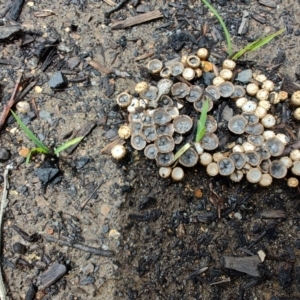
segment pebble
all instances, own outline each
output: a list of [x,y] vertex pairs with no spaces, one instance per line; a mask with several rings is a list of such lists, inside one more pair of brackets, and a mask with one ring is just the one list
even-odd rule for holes
[[204,72],[202,76],[204,81],[204,84],[208,86],[208,85],[212,85],[212,81],[215,77],[214,73],[208,72]]
[[102,215],[106,217],[109,213],[111,209],[111,206],[107,204],[102,204],[104,205],[101,205],[100,211]]
[[238,212],[237,211],[234,215],[234,217],[238,220],[242,220],[242,215]]
[[4,148],[0,148],[0,160],[5,161],[9,159],[10,157],[10,156],[9,152],[5,149]]
[[236,81],[238,81],[244,83],[248,83],[249,81],[252,77],[252,70],[248,69],[243,71],[239,73],[238,74],[238,75],[236,79]]
[[13,252],[16,253],[21,254],[25,254],[27,250],[26,246],[18,242],[17,242],[13,244]]
[[95,282],[95,278],[93,276],[89,275],[85,277],[80,280],[79,285],[84,285],[93,284]]
[[101,247],[103,250],[109,250],[109,249],[108,245],[103,244]]
[[107,233],[109,232],[109,226],[108,225],[104,225],[102,228],[102,233],[106,234]]
[[35,89],[34,87],[35,92],[39,94],[42,93],[43,89],[39,86],[35,86]]
[[84,274],[89,274],[94,272],[94,268],[95,268],[93,264],[91,263],[87,264],[89,265],[84,266],[82,270]]
[[29,112],[30,110],[30,104],[28,102],[24,101],[19,101],[16,105],[16,110],[17,108],[18,112],[25,114]]
[[117,230],[113,229],[112,228],[109,232],[109,237],[111,237],[115,239],[118,239],[121,235]]
[[272,8],[276,8],[276,4],[275,1],[271,0],[259,0],[259,3],[265,6]]
[[222,114],[222,119],[226,121],[229,121],[233,116],[233,109],[231,108],[227,105],[226,105],[223,110],[221,116]]
[[66,77],[61,73],[63,72],[56,72],[51,78],[48,83],[50,88],[55,89],[61,89],[67,86],[67,81]]
[[75,165],[76,169],[80,169],[84,167],[89,161],[89,158],[87,157],[82,157],[76,161]]

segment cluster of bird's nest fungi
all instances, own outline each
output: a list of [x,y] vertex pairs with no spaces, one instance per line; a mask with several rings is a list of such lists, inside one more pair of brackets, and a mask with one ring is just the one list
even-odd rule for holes
[[[274,178],[278,179],[287,178],[287,182],[290,187],[298,186],[298,177],[300,173],[300,150],[296,149],[287,150],[287,146],[290,142],[290,137],[274,129],[280,122],[280,117],[273,114],[271,108],[284,101],[289,101],[292,107],[296,108],[292,115],[296,120],[300,120],[300,91],[295,92],[289,100],[287,92],[282,91],[262,74],[253,74],[247,84],[234,84],[233,78],[236,66],[235,61],[228,59],[224,60],[220,71],[209,59],[208,49],[200,48],[196,55],[182,56],[180,59],[163,64],[159,59],[153,59],[147,64],[147,68],[157,82],[150,84],[146,82],[138,82],[135,87],[135,94],[131,95],[125,91],[116,96],[116,100],[119,106],[128,112],[128,123],[121,126],[118,132],[120,137],[124,139],[130,139],[130,143],[133,148],[143,152],[147,158],[155,160],[159,168],[159,175],[165,178],[170,176],[175,180],[181,180],[184,175],[182,167],[193,167],[200,164],[205,167],[209,176],[228,176],[233,182],[238,182],[245,176],[249,182],[258,183],[262,186],[270,186]],[[205,125],[205,134],[199,142],[194,142],[199,116],[204,106],[204,101],[208,101],[208,113]],[[224,100],[234,108],[220,120],[220,113],[213,107],[218,107]],[[126,152],[125,147],[119,144],[112,148],[112,156],[117,159],[123,158]],[[210,72],[212,79],[212,85],[196,84],[206,72]],[[220,141],[225,132],[232,134],[233,142],[228,143],[220,149]],[[177,159],[176,152],[185,145],[192,145],[180,155]]]

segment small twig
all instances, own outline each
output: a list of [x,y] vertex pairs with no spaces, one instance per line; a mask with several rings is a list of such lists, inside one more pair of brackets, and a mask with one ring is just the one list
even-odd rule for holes
[[112,6],[115,6],[116,4],[114,1],[110,0],[104,0],[104,3],[105,1],[108,5]]
[[[2,227],[3,217],[4,211],[6,207],[8,202],[7,198],[9,186],[8,179],[8,174],[9,170],[7,166],[6,168],[3,175],[4,179],[4,182],[2,198],[1,206],[0,211],[0,250],[2,247]],[[1,300],[5,300],[6,298],[6,288],[4,283],[2,273],[0,269],[0,296]]]
[[96,192],[100,187],[103,183],[104,181],[103,179],[95,188],[90,195],[81,205],[80,209],[83,210],[84,208],[92,197],[93,197]]
[[117,11],[123,7],[129,0],[124,0],[122,1],[108,11],[104,13],[105,21],[106,25],[110,24],[109,23],[109,20],[110,16],[112,13]]
[[23,73],[19,74],[13,91],[10,99],[7,105],[4,106],[0,119],[0,132],[5,122],[10,110],[15,103],[15,99],[17,91],[18,91],[19,85],[20,84]]
[[150,57],[154,55],[154,51],[152,50],[150,50],[150,51],[143,54],[139,56],[134,59],[136,61],[143,60]]
[[107,257],[111,257],[114,256],[114,252],[110,250],[105,250],[93,247],[87,246],[83,244],[79,243],[72,243],[72,244],[66,241],[60,240],[52,236],[45,235],[44,238],[47,242],[51,242],[59,244],[61,246],[65,246],[78,249],[83,251],[88,252],[95,255]]
[[123,29],[137,25],[163,17],[163,14],[158,10],[154,10],[156,11],[152,11],[145,13],[132,17],[130,17],[124,20],[115,22],[111,25],[111,29]]

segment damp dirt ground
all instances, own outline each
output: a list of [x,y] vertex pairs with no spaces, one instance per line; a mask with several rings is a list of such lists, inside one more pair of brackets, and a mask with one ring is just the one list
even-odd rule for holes
[[[107,1],[41,1],[26,1],[16,22],[22,26],[22,32],[0,42],[0,102],[2,111],[14,88],[19,70],[24,69],[23,80],[35,81],[35,85],[22,100],[29,103],[32,114],[22,115],[30,127],[47,146],[55,148],[83,128],[92,128],[85,138],[71,154],[62,153],[58,163],[61,174],[55,182],[50,182],[45,188],[37,176],[36,170],[42,166],[45,156],[36,154],[28,167],[19,153],[21,148],[34,146],[10,117],[0,134],[0,146],[10,152],[10,158],[0,163],[1,174],[10,165],[9,178],[8,205],[4,213],[2,251],[2,272],[9,299],[108,299],[229,300],[269,300],[272,296],[287,297],[274,299],[300,299],[300,237],[299,190],[288,188],[285,180],[275,181],[271,187],[263,188],[246,182],[234,183],[223,177],[209,178],[202,166],[187,170],[184,180],[177,182],[160,178],[155,162],[149,160],[126,144],[128,154],[124,160],[116,161],[100,151],[115,138],[119,125],[126,123],[126,115],[116,105],[115,96],[125,90],[133,93],[136,82],[151,80],[144,68],[150,58],[136,60],[140,55],[154,53],[151,57],[167,61],[187,53],[194,53],[200,46],[207,47],[221,59],[226,57],[226,43],[218,20],[198,1],[129,1],[109,16],[108,23],[103,14],[112,8]],[[211,2],[221,14],[231,32],[234,52],[259,37],[286,28],[285,33],[258,51],[245,55],[239,68],[265,71],[276,70],[273,74],[279,84],[284,78],[297,83],[297,67],[300,63],[300,1],[277,0],[273,1],[219,1]],[[251,257],[261,250],[266,254],[266,260],[259,265],[259,277],[224,268],[225,257]],[[112,30],[110,24],[141,13],[160,9],[164,13],[162,18],[128,28]],[[44,289],[39,286],[40,275],[56,262],[65,265],[68,271],[55,283]],[[57,51],[44,70],[39,49],[57,39]],[[66,87],[53,91],[47,83],[56,71],[62,71],[68,82]],[[77,243],[114,252],[112,257],[99,256],[71,247]],[[211,203],[212,191],[222,199],[224,206],[219,219],[216,207]],[[10,4],[0,1],[1,24],[11,24],[4,14]],[[31,235],[38,234],[37,240],[29,241],[16,232],[14,225]],[[70,242],[70,246],[47,242],[45,235]],[[238,34],[244,10],[250,13],[242,34]],[[28,291],[32,282],[39,289],[34,298],[29,298]],[[178,45],[171,37],[184,32],[183,46]],[[89,65],[91,59],[100,63],[96,69]],[[16,243],[24,244],[25,249],[16,249]],[[262,217],[271,212],[271,218]]]

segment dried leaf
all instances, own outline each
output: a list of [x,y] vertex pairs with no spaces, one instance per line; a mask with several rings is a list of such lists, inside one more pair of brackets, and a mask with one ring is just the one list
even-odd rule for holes
[[89,65],[90,65],[95,69],[100,72],[108,74],[112,72],[112,70],[107,67],[103,65],[99,62],[95,60],[91,60],[90,62],[89,60]]

